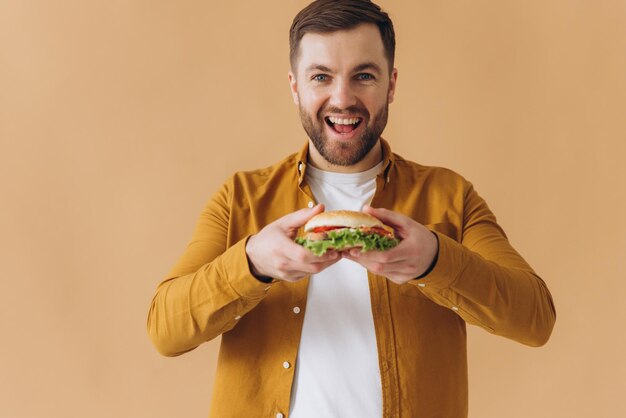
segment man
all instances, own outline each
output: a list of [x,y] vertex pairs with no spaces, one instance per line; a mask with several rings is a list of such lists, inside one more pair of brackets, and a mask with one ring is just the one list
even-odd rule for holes
[[[208,202],[185,254],[158,289],[149,313],[148,331],[156,347],[163,355],[176,356],[220,335],[222,339],[210,416],[215,417],[467,417],[466,322],[534,347],[547,342],[556,317],[548,288],[511,246],[488,208],[469,182],[450,170],[421,166],[392,153],[388,143],[380,137],[387,123],[388,106],[393,100],[398,72],[393,66],[395,43],[392,22],[379,7],[367,0],[316,0],[295,17],[290,34],[291,71],[288,80],[309,141],[303,149],[269,168],[234,175]],[[310,218],[326,209],[363,210],[393,227],[402,242],[386,252],[331,251],[319,257],[293,242],[299,230]]]

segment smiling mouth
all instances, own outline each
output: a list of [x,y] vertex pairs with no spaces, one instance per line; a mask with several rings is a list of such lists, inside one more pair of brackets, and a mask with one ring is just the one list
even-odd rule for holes
[[336,132],[340,134],[345,134],[350,133],[356,129],[361,123],[363,119],[361,118],[345,118],[347,119],[332,117],[325,117],[324,119],[327,125],[331,128]]

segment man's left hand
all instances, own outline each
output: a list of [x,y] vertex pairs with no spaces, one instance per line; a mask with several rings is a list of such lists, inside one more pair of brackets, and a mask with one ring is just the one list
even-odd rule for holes
[[401,241],[398,246],[386,251],[370,251],[363,253],[358,248],[342,252],[342,256],[360,264],[373,273],[384,276],[397,284],[403,284],[422,275],[432,264],[438,252],[438,241],[435,235],[423,225],[408,217],[383,208],[373,208],[366,205],[362,211],[377,218],[387,225],[394,228],[396,235]]

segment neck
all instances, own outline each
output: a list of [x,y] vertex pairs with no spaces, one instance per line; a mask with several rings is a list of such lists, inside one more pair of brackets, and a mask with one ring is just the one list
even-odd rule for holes
[[308,158],[309,162],[313,167],[326,171],[342,173],[354,173],[366,171],[372,168],[382,160],[382,148],[380,138],[365,157],[357,163],[348,166],[336,165],[329,162],[320,154],[313,144],[311,140],[309,140],[309,154]]

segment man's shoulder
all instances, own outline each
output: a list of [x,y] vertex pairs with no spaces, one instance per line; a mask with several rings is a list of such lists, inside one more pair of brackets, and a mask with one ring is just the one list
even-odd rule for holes
[[398,171],[398,174],[404,177],[410,176],[423,181],[426,180],[440,182],[450,185],[455,184],[463,185],[467,183],[467,180],[460,174],[452,169],[440,166],[422,164],[411,160],[406,159],[401,156],[394,154],[395,165]]
[[238,183],[255,184],[260,185],[274,179],[285,179],[291,177],[297,178],[296,174],[298,161],[298,153],[292,153],[281,160],[271,165],[250,170],[240,170],[232,174],[231,181]]

